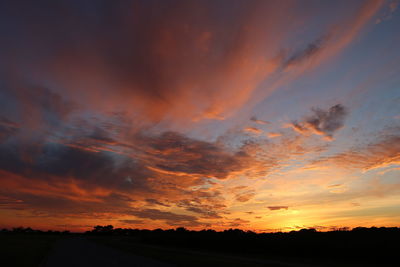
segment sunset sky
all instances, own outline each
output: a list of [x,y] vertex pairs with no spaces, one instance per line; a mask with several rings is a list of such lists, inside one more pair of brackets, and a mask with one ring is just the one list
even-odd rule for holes
[[378,226],[400,226],[400,2],[391,0],[329,1],[204,1],[111,1],[105,0],[31,1],[9,0],[0,4],[0,228],[24,227],[78,231],[87,230],[97,224],[128,228],[174,228],[182,226],[191,229],[211,228],[217,230],[232,228],[259,231],[286,231],[309,227],[325,230],[335,227]]

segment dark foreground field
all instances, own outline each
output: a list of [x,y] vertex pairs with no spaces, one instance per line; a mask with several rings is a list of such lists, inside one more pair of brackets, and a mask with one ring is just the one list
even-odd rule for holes
[[35,267],[40,266],[41,263],[51,250],[54,245],[56,241],[60,239],[60,235],[37,235],[29,234],[29,235],[20,233],[22,234],[0,234],[0,266],[9,267],[7,266],[30,267]]
[[97,227],[92,231],[82,234],[37,232],[33,231],[21,232],[3,231],[0,235],[0,266],[14,266],[67,267],[94,266],[98,267],[113,266],[160,266],[268,266],[272,267],[341,266],[397,266],[398,241],[400,236],[400,230],[396,228],[361,228],[350,231],[335,231],[322,233],[311,230],[306,230],[290,233],[260,234],[238,230],[230,230],[222,232],[208,231],[189,231],[185,229],[169,230],[148,230],[114,229],[110,227]]

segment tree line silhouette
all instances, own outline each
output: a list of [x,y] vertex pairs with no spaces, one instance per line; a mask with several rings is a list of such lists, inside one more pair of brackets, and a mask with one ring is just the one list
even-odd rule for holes
[[21,227],[15,227],[10,230],[9,230],[5,228],[1,230],[0,229],[0,234],[31,234],[50,235],[67,235],[71,234],[71,232],[67,230],[63,231],[59,231],[49,230],[45,231],[36,229],[32,229],[31,227],[25,227],[27,228]]
[[230,229],[219,231],[208,229],[197,231],[187,229],[183,227],[165,230],[161,229],[150,230],[144,229],[115,228],[111,225],[102,226],[98,225],[91,230],[78,234],[67,231],[43,231],[20,227],[9,230],[5,229],[1,230],[1,234],[41,234],[46,235],[50,234],[70,236],[75,235],[81,235],[90,238],[98,238],[115,241],[164,247],[174,247],[180,249],[187,249],[217,252],[248,256],[259,256],[294,259],[345,261],[347,263],[357,262],[374,263],[384,266],[395,262],[397,256],[400,237],[400,227],[373,227],[369,228],[359,227],[351,229],[341,228],[325,232],[320,232],[313,228],[290,232],[258,233],[236,229]]

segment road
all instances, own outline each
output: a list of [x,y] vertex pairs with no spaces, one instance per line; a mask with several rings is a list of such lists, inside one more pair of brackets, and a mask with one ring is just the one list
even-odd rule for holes
[[[167,263],[122,251],[114,248],[90,241],[83,237],[70,237],[72,238],[61,239],[56,243],[51,251],[40,267],[171,267],[176,265]],[[316,267],[318,266],[305,264],[284,262],[280,261],[248,258],[244,257],[206,252],[185,250],[167,247],[161,249],[167,253],[178,256],[183,254],[197,262],[195,259],[208,259],[209,261],[204,261],[202,266],[220,266],[220,262],[224,266],[257,266],[280,267]],[[149,249],[159,250],[161,247],[153,246],[145,246]],[[180,266],[192,266],[190,260],[185,264]]]
[[84,238],[71,238],[59,240],[42,264],[43,267],[111,267],[115,266],[122,267],[170,267],[175,265],[164,263],[148,258],[127,253],[89,241]]

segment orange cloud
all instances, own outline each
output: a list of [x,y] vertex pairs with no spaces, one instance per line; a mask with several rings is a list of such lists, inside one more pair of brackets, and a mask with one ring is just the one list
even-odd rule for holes
[[385,167],[389,165],[396,164],[400,164],[400,138],[394,134],[390,136],[384,136],[382,140],[368,145],[364,147],[357,148],[341,153],[332,156],[321,158],[312,162],[312,165],[316,165],[333,164],[337,166],[348,168],[357,168],[366,171],[373,169]]
[[255,195],[255,191],[248,191],[250,192],[245,192],[237,195],[236,198],[237,201],[242,202],[246,202],[253,198]]
[[262,130],[254,127],[247,127],[244,129],[247,133],[248,132],[255,134],[259,134],[262,133]]
[[270,138],[274,138],[282,136],[282,134],[277,132],[269,132],[268,134],[267,132],[267,137]]

